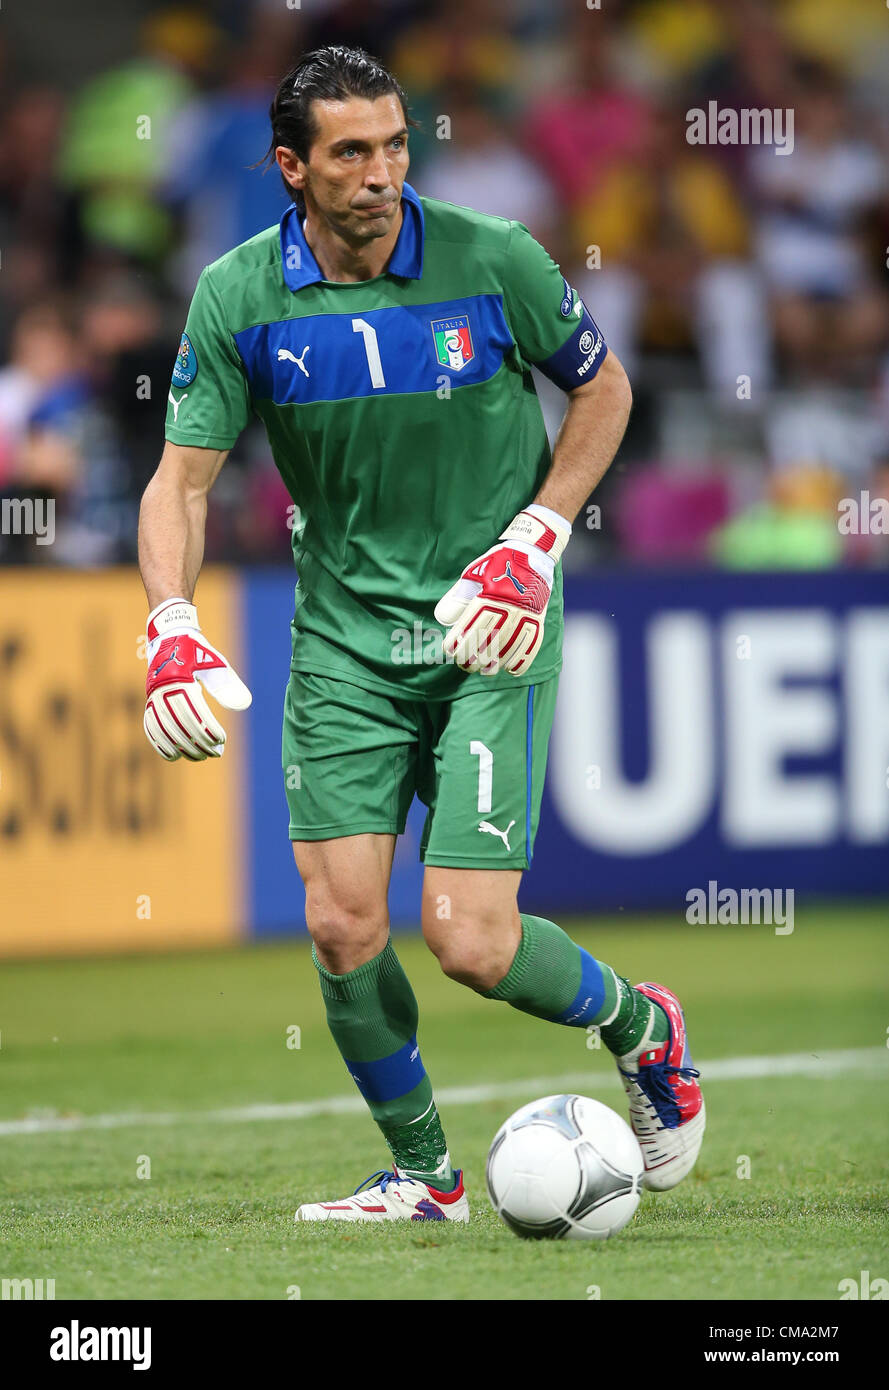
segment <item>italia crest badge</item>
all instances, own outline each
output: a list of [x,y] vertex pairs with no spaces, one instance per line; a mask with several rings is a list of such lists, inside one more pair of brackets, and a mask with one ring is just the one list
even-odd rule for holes
[[459,371],[475,357],[471,336],[468,317],[464,315],[432,321],[430,325],[435,343],[437,360],[440,365]]

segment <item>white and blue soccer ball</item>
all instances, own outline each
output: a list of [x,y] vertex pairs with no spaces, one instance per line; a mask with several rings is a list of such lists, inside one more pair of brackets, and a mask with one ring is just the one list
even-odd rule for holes
[[536,1100],[518,1110],[503,1124],[495,1136],[488,1155],[486,1173],[489,1196],[497,1214],[519,1236],[532,1238],[605,1240],[630,1222],[640,1202],[644,1162],[640,1147],[629,1125],[615,1112],[600,1102],[579,1095],[555,1095]]

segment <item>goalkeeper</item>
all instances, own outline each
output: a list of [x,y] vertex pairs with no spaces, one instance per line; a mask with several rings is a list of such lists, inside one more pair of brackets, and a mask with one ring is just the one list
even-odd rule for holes
[[[702,1140],[705,1111],[676,995],[659,985],[634,986],[575,944],[557,924],[519,911],[516,897],[537,828],[562,650],[562,556],[574,518],[613,459],[631,407],[628,380],[582,301],[523,225],[419,196],[407,181],[409,122],[404,94],[391,74],[361,50],[331,47],[306,54],[281,83],[271,106],[271,150],[293,200],[280,223],[232,250],[200,275],[173,370],[163,457],[145,493],[140,518],[140,563],[149,603],[146,732],[161,757],[197,760],[221,755],[226,736],[204,693],[229,710],[246,708],[251,693],[200,628],[192,597],[202,561],[206,498],[233,444],[254,413],[264,423],[277,466],[297,507],[292,549],[298,574],[282,745],[293,852],[306,892],[306,918],[331,1033],[394,1158],[351,1196],[302,1204],[298,1220],[469,1219],[461,1173],[454,1169],[417,1041],[418,1006],[389,935],[387,893],[395,843],[415,793],[429,810],[422,839],[424,937],[447,975],[486,998],[571,1028],[598,1025],[620,1068],[651,1188],[670,1188],[692,1169]],[[532,363],[567,393],[567,408],[552,458],[530,370]]]

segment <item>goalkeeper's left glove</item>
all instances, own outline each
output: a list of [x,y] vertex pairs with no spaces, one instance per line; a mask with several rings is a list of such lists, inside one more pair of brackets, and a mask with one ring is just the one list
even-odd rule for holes
[[434,611],[435,620],[449,629],[443,641],[443,652],[465,671],[493,675],[502,667],[514,675],[524,674],[539,651],[543,639],[545,612],[552,590],[555,567],[571,534],[571,524],[553,510],[535,503],[520,512],[501,535],[497,544],[467,566],[455,584],[440,599]]

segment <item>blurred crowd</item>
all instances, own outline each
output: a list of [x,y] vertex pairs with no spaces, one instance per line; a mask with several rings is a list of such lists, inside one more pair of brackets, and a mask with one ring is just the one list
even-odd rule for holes
[[[92,71],[88,47],[44,67],[52,29],[0,50],[0,499],[55,498],[55,543],[40,547],[2,526],[0,561],[90,566],[132,561],[139,499],[160,455],[170,373],[190,295],[202,266],[279,218],[287,204],[278,174],[254,167],[268,145],[268,103],[277,79],[304,49],[332,41],[363,45],[394,69],[421,127],[411,134],[411,182],[421,193],[524,222],[560,263],[631,375],[636,406],[621,457],[579,523],[570,563],[713,564],[741,568],[889,564],[889,394],[889,18],[867,0],[656,0],[344,0],[220,0],[195,6],[134,5],[117,61]],[[269,561],[288,557],[287,499],[258,425],[244,434],[210,496],[206,554],[209,560]],[[769,113],[772,144],[733,140],[749,111]],[[565,399],[541,379],[538,384],[552,435]],[[726,141],[691,142],[692,112],[701,112]],[[102,23],[103,0],[92,0],[92,25]]]

